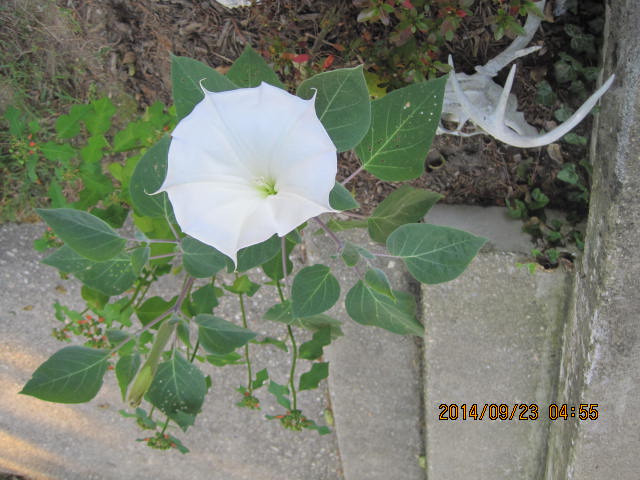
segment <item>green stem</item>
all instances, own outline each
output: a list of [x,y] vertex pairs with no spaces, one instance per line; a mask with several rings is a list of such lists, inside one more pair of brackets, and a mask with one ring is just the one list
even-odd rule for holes
[[187,277],[184,282],[178,299],[175,305],[161,314],[152,321],[136,332],[128,335],[128,337],[120,342],[113,348],[110,350],[110,354],[116,352],[136,336],[152,328],[164,319],[168,313],[177,313],[180,309],[182,304],[187,294],[190,290],[195,279],[192,277]]
[[161,435],[164,435],[169,423],[170,419],[167,415],[167,417],[166,421],[161,432]]
[[[250,395],[252,395],[253,388],[252,387],[252,369],[250,357],[249,352],[249,347],[248,343],[244,345],[245,359],[247,365],[248,381],[247,389]],[[241,311],[243,328],[247,329],[248,328],[247,324],[246,313],[244,302],[243,294],[239,294],[240,307]]]
[[194,348],[193,353],[190,358],[190,363],[193,363],[195,357],[199,347],[200,344],[199,339],[199,337]]
[[284,303],[285,302],[285,298],[283,293],[282,288],[279,281],[277,279],[276,281],[276,285],[279,296],[282,303]]
[[296,343],[293,331],[290,325],[287,325],[288,334],[292,344],[292,360],[290,372],[289,377],[289,383],[291,392],[292,404],[293,411],[297,410],[297,394],[295,386],[295,373],[296,363],[298,352]]

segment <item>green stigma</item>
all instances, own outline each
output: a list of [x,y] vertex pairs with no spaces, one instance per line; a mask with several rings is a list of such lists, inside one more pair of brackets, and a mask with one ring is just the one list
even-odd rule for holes
[[278,192],[275,186],[275,180],[270,179],[266,179],[262,177],[255,179],[256,186],[259,192],[262,193],[265,198],[269,196],[276,195]]

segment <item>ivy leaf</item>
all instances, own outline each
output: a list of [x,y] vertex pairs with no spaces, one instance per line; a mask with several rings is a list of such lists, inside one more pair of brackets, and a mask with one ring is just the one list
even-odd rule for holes
[[65,208],[57,209],[37,209],[38,213],[62,241],[78,253],[88,259],[96,261],[104,261],[112,258],[123,250],[126,242],[123,238],[104,221],[84,211]]
[[381,243],[385,243],[388,237],[395,229],[404,224],[417,222],[421,220],[426,214],[442,197],[440,194],[427,190],[415,188],[408,185],[404,185],[390,194],[379,204],[367,221],[369,234],[373,240]]
[[427,224],[409,224],[400,227],[390,235],[387,241],[387,248],[391,254],[402,258],[410,272],[418,281],[428,284],[435,284],[453,280],[463,272],[482,246],[488,240],[463,231],[452,228]]
[[199,314],[196,318],[196,322],[199,326],[199,335],[198,337],[203,348],[212,353],[222,355],[230,353],[236,349],[243,346],[251,340],[256,337],[256,333],[215,316],[206,314]]
[[329,362],[320,362],[318,363],[314,363],[309,371],[301,375],[299,382],[298,390],[300,391],[313,389],[317,388],[319,384],[322,380],[327,378],[329,374]]
[[61,403],[80,403],[87,402],[94,398],[102,386],[104,375],[107,369],[107,361],[110,355],[110,351],[100,350],[79,346],[69,346],[60,350],[38,367],[20,393],[28,395],[47,401]]
[[313,265],[315,266],[305,267],[299,272],[294,279],[291,290],[292,308],[293,315],[297,317],[302,317],[309,316],[324,312],[333,306],[337,302],[340,292],[340,287],[338,282],[335,277],[331,274],[329,267],[322,265]]
[[363,325],[373,325],[398,334],[410,334],[420,336],[424,335],[424,328],[416,318],[416,307],[415,298],[406,292],[394,291],[395,301],[385,295],[379,293],[367,286],[360,279],[346,295],[345,304],[347,312],[354,321]]
[[285,90],[287,89],[272,69],[260,55],[247,44],[244,50],[226,74],[227,78],[233,82],[236,86],[247,88],[259,86],[263,82]]
[[200,412],[207,389],[204,375],[196,366],[188,362],[179,352],[174,351],[172,356],[168,361],[160,363],[153,381],[147,393],[146,397],[150,403],[174,420],[184,431],[193,423],[196,415]]
[[419,177],[424,171],[424,162],[437,128],[441,114],[443,96],[447,77],[445,76],[434,80],[414,84],[394,91],[371,103],[372,113],[372,121],[369,130],[361,142],[356,148],[356,153],[363,163],[363,167],[381,180],[392,181],[402,181]]

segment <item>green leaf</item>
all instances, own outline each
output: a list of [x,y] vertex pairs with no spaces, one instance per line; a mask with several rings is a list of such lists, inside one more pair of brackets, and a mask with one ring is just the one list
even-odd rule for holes
[[116,376],[121,392],[123,401],[125,401],[128,386],[135,376],[141,364],[140,355],[136,354],[122,356],[116,364],[115,371]]
[[92,113],[92,109],[90,105],[82,104],[80,105],[75,105],[71,107],[69,114],[62,115],[55,121],[55,128],[58,134],[58,137],[62,139],[66,139],[74,137],[80,133],[80,122]]
[[251,340],[251,343],[261,345],[272,345],[281,350],[288,353],[288,348],[285,342],[282,341],[275,338],[270,337],[266,337],[261,340]]
[[269,376],[266,368],[265,368],[256,373],[256,378],[252,383],[252,387],[254,390],[262,387],[266,382],[269,378]]
[[126,356],[132,354],[136,344],[135,336],[130,334],[123,330],[113,329],[107,329],[105,333],[108,340],[111,348],[114,348],[121,343],[129,339],[129,341],[118,348],[118,352],[121,356]]
[[200,344],[208,351],[215,354],[227,354],[244,345],[254,338],[257,334],[256,333],[214,316],[205,314],[199,314],[196,318],[196,322],[199,326],[199,336]]
[[374,211],[368,220],[368,229],[370,237],[375,241],[385,243],[388,237],[395,229],[404,224],[418,222],[423,218],[426,214],[443,196],[431,191],[415,188],[408,185],[404,185],[391,193],[382,201]]
[[297,95],[302,98],[309,99],[316,95],[315,103],[316,113],[339,152],[346,151],[358,145],[367,132],[371,121],[371,105],[362,65],[352,68],[340,69],[315,75],[301,83],[297,90]]
[[192,300],[191,304],[194,314],[210,314],[218,304],[218,293],[213,285],[209,284],[201,287],[192,293]]
[[587,138],[574,133],[575,132],[570,132],[563,137],[563,140],[572,145],[578,145],[583,146],[587,145]]
[[243,272],[249,270],[264,263],[280,253],[280,238],[276,235],[274,235],[267,240],[258,244],[244,248],[238,251],[237,260],[237,272]]
[[109,351],[101,350],[79,346],[69,346],[58,351],[38,367],[20,393],[28,395],[47,401],[61,403],[80,403],[87,402],[94,398],[102,386],[104,375],[107,369],[107,361],[109,357]]
[[235,352],[230,353],[225,355],[211,354],[205,357],[208,362],[215,366],[221,367],[227,365],[240,365],[244,363],[243,357],[239,354]]
[[21,111],[11,104],[6,110],[3,116],[9,124],[9,133],[15,137],[22,136],[26,127],[25,123],[25,119]]
[[131,258],[131,262],[133,270],[136,274],[140,274],[140,273],[149,260],[151,250],[149,246],[141,246],[136,248],[132,251]]
[[[284,278],[282,264],[282,254],[276,255],[266,262],[262,264],[262,268],[265,274],[272,280],[279,280]],[[290,259],[289,256],[296,244],[288,234],[285,238],[286,258],[286,274],[289,275],[293,269],[293,263]]]
[[204,96],[201,85],[207,90],[213,92],[221,92],[235,89],[238,87],[224,76],[205,64],[194,59],[171,55],[171,62],[172,92],[178,122],[193,110],[194,106],[202,100]]
[[359,208],[360,206],[351,193],[340,183],[336,182],[333,188],[330,193],[329,199],[329,203],[331,207],[337,210],[343,211],[348,210]]
[[576,185],[580,182],[580,178],[576,170],[576,165],[571,163],[564,165],[562,169],[557,174],[557,179],[572,185]]
[[299,352],[299,357],[309,360],[314,360],[321,357],[323,354],[323,348],[331,343],[332,338],[330,326],[325,326],[314,332],[312,339],[300,345]]
[[257,284],[251,281],[247,275],[243,275],[236,278],[231,286],[224,285],[224,288],[229,291],[236,294],[240,295],[245,294],[251,297],[258,291],[261,286],[260,284]]
[[[97,163],[101,161],[104,154],[103,149],[109,146],[108,142],[106,140],[101,134],[97,136],[93,136],[88,139],[87,145],[80,150],[81,156],[84,162],[91,163]],[[98,170],[101,175],[101,168],[100,167]]]
[[125,245],[126,241],[104,221],[86,212],[72,209],[63,208],[59,209],[37,209],[38,213],[53,230],[57,236],[76,252],[88,259],[96,261],[104,261],[112,258],[122,251]]
[[346,265],[350,267],[354,267],[359,262],[360,258],[360,254],[354,243],[350,242],[345,242],[344,248],[341,253],[341,256]]
[[227,256],[223,254],[216,249],[197,240],[188,236],[182,240],[181,246],[183,253],[183,263],[186,271],[195,278],[202,278],[211,277],[226,266]]
[[340,287],[338,282],[335,277],[331,274],[329,267],[320,264],[303,268],[295,277],[291,288],[292,309],[293,315],[299,317],[309,316],[324,312],[333,306],[337,302],[340,292]]
[[395,301],[395,295],[394,295],[389,281],[385,273],[381,269],[377,268],[371,268],[366,272],[364,280],[368,286],[376,292],[385,295],[391,299]]
[[136,313],[142,325],[144,326],[161,316],[167,316],[171,314],[169,310],[175,303],[176,297],[169,301],[164,300],[161,296],[154,296],[146,300],[136,309]]
[[276,304],[267,310],[263,317],[264,319],[281,323],[289,324],[293,323],[293,316],[291,308],[291,302],[288,300],[283,303]]
[[289,390],[287,386],[281,385],[271,380],[269,384],[268,391],[275,396],[277,403],[284,407],[284,408],[291,411],[291,406],[290,401],[287,397],[289,394]]
[[63,166],[69,167],[72,159],[77,156],[77,151],[70,145],[66,143],[64,144],[58,144],[50,141],[41,145],[40,150],[47,160],[54,162],[59,162]]
[[347,312],[354,321],[363,325],[373,325],[395,333],[404,335],[409,334],[420,336],[424,335],[424,328],[416,318],[416,305],[414,296],[402,291],[394,291],[395,301],[385,295],[379,293],[368,287],[360,279],[346,295],[345,303]]
[[94,310],[99,310],[103,309],[108,302],[110,297],[105,295],[101,292],[83,285],[81,289],[81,297],[87,302],[87,306]]
[[113,104],[110,99],[106,97],[103,97],[92,102],[91,105],[93,107],[94,113],[85,119],[85,123],[90,134],[93,135],[101,135],[107,132],[111,125],[111,119],[116,112],[116,108]]
[[327,223],[327,227],[331,229],[332,231],[337,232],[351,229],[360,228],[367,228],[368,224],[366,219],[360,220],[342,220],[330,219]]
[[248,45],[247,45],[241,55],[233,64],[225,76],[239,87],[247,88],[252,87],[257,87],[263,82],[267,83],[273,86],[286,90],[285,86],[272,69],[260,55]]
[[380,179],[390,181],[401,181],[419,177],[424,171],[424,162],[437,128],[441,114],[443,96],[447,77],[445,76],[434,80],[415,84],[393,91],[382,98],[372,102],[372,121],[370,129],[356,149],[357,154],[363,163],[365,169]]
[[103,293],[110,296],[121,294],[129,288],[137,278],[132,268],[130,257],[122,253],[111,259],[103,262],[95,262],[81,256],[69,247],[65,245],[43,260],[42,263],[55,267],[63,272],[72,274],[86,285]]
[[452,228],[427,224],[411,224],[402,226],[389,236],[387,243],[387,247],[390,253],[402,258],[410,272],[418,281],[428,284],[435,284],[453,280],[461,274],[487,240],[463,231]]
[[541,104],[550,107],[554,105],[557,99],[555,94],[552,88],[549,83],[545,79],[537,84],[536,101]]
[[204,375],[196,366],[190,363],[178,352],[174,351],[173,355],[168,361],[160,363],[153,381],[147,393],[146,397],[150,402],[173,420],[185,431],[193,423],[194,419],[201,409],[207,389]]
[[131,179],[129,190],[135,211],[142,216],[157,217],[164,217],[166,208],[167,212],[172,212],[171,206],[166,192],[164,192],[153,195],[162,185],[166,176],[170,137],[165,136],[147,151],[139,161],[136,166]]
[[328,316],[323,314],[306,317],[295,318],[292,323],[293,326],[298,326],[314,332],[317,332],[325,328],[329,329],[331,338],[332,340],[344,335],[341,329],[342,322],[334,318]]
[[301,375],[300,377],[298,390],[300,391],[313,389],[317,388],[320,382],[324,379],[328,377],[329,373],[329,362],[320,362],[318,363],[314,363],[309,371]]

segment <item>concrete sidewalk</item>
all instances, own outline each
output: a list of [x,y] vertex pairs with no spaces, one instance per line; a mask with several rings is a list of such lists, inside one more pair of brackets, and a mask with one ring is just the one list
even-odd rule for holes
[[[0,352],[0,470],[20,473],[35,479],[164,479],[261,480],[274,479],[297,480],[425,480],[427,472],[421,466],[426,452],[429,475],[448,471],[436,446],[445,447],[462,432],[454,425],[438,425],[433,409],[434,395],[424,394],[425,384],[451,401],[441,386],[456,373],[445,365],[455,365],[467,355],[449,333],[447,312],[464,296],[468,297],[465,310],[472,315],[480,298],[488,299],[492,316],[503,314],[502,324],[528,322],[525,313],[538,296],[513,299],[505,290],[513,283],[534,291],[539,281],[549,282],[548,277],[530,276],[513,265],[525,257],[500,251],[527,252],[531,246],[516,221],[507,220],[502,209],[436,206],[426,220],[490,236],[490,244],[472,265],[471,281],[478,291],[465,292],[465,274],[454,283],[428,288],[428,302],[423,303],[426,339],[394,335],[382,329],[357,325],[347,317],[342,300],[328,313],[344,322],[344,335],[325,350],[325,359],[330,361],[330,378],[317,390],[300,394],[300,404],[305,413],[323,423],[323,410],[331,408],[335,421],[332,434],[321,437],[314,432],[293,433],[263,419],[265,413],[275,414],[281,410],[266,391],[259,393],[263,412],[252,412],[235,407],[235,387],[245,382],[244,366],[203,367],[213,378],[213,387],[205,401],[204,410],[188,433],[173,432],[192,452],[188,454],[152,451],[134,439],[145,436],[130,419],[124,419],[116,412],[123,407],[114,377],[108,373],[103,389],[93,401],[80,405],[56,405],[17,394],[37,366],[63,345],[49,335],[58,322],[53,318],[53,301],[81,309],[78,282],[61,280],[54,269],[37,263],[42,256],[31,248],[32,240],[40,234],[44,225],[1,225],[0,240],[9,247],[0,253],[0,335],[3,340]],[[307,263],[328,262],[341,282],[342,299],[357,278],[356,272],[334,257],[335,247],[327,236],[306,234]],[[275,290],[265,286],[248,302],[250,329],[284,339],[285,330],[278,325],[268,326],[258,320],[266,309],[277,302]],[[257,368],[266,367],[277,383],[286,383],[288,355],[272,347],[252,348]],[[395,289],[420,293],[420,287],[406,274],[402,261],[386,258],[377,265],[386,270]],[[216,310],[218,316],[239,322],[239,305],[225,300]],[[525,379],[507,400],[538,401]],[[161,282],[156,293],[168,298],[176,294],[180,284],[175,280]],[[343,238],[368,246],[365,231],[340,232]],[[490,352],[492,332],[483,343]],[[480,328],[469,341],[483,337]],[[515,301],[520,304],[517,312],[508,306]],[[552,331],[541,334],[542,346]],[[494,480],[523,478],[495,476]],[[565,278],[558,273],[552,283]],[[298,371],[303,372],[309,368],[303,364]],[[545,435],[537,427],[535,436]],[[505,265],[496,269],[496,260]],[[370,248],[381,252],[381,245]]]
[[[176,451],[155,451],[134,440],[147,436],[132,420],[121,417],[117,411],[126,407],[121,399],[115,376],[109,371],[99,395],[89,403],[77,405],[60,405],[17,394],[36,368],[64,344],[51,337],[51,329],[60,325],[54,317],[53,303],[57,301],[72,308],[82,309],[78,281],[62,281],[55,269],[38,263],[42,255],[32,249],[32,241],[42,233],[44,225],[6,225],[0,226],[0,241],[3,247],[0,257],[0,472],[15,472],[33,479],[80,480],[136,480],[152,478],[162,480],[185,478],[196,480],[304,480],[342,479],[335,434],[320,436],[311,430],[298,433],[285,430],[275,421],[267,421],[263,415],[280,413],[282,408],[275,404],[266,389],[258,392],[263,411],[251,411],[234,406],[240,396],[234,389],[245,382],[246,372],[244,366],[226,366],[222,368],[202,364],[203,371],[212,376],[213,386],[206,398],[203,410],[187,433],[172,431],[191,451],[184,456]],[[252,348],[255,366],[267,367],[271,376],[279,383],[285,383],[288,372],[288,355],[274,347]],[[252,329],[284,339],[285,329],[278,325],[274,331],[263,332],[260,318],[265,309],[276,302],[277,294],[266,286],[248,301],[249,318],[253,320]],[[327,387],[324,381],[320,390],[300,393],[300,403],[306,414],[324,424],[323,412],[327,405]],[[239,318],[239,305],[227,303],[216,309],[217,315],[230,320]],[[157,294],[170,298],[180,289],[177,281],[162,283]]]

